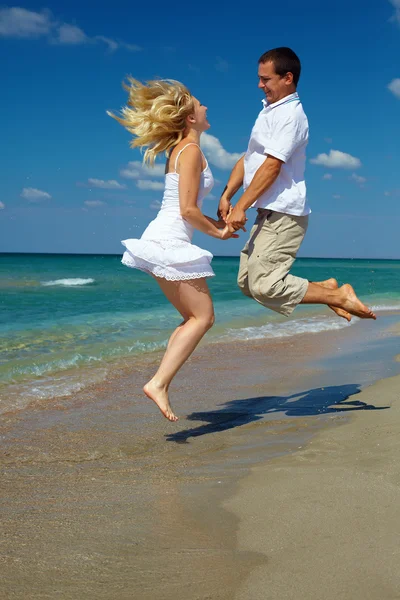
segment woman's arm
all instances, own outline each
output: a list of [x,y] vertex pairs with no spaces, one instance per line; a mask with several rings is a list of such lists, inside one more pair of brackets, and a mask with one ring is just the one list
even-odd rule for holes
[[213,219],[213,218],[206,215],[204,215],[205,218],[216,227],[219,229],[224,229],[226,225],[225,221],[221,219],[217,221],[218,220]]
[[221,196],[219,204],[218,212],[218,216],[225,220],[229,212],[231,205],[231,199],[240,188],[243,184],[244,174],[244,156],[242,156],[237,162],[233,168],[227,184]]
[[180,210],[182,217],[198,230],[213,237],[221,239],[226,239],[232,236],[227,227],[221,229],[217,227],[217,221],[205,216],[197,206],[197,200],[202,170],[202,155],[200,149],[194,145],[190,145],[181,155],[179,161],[179,194]]

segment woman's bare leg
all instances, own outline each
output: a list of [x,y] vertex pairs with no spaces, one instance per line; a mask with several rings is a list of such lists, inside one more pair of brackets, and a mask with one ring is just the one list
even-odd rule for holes
[[165,353],[157,372],[153,377],[144,387],[144,391],[157,405],[166,418],[172,421],[178,420],[171,407],[168,396],[168,388],[173,378],[184,363],[192,353],[204,335],[214,323],[214,314],[212,301],[205,278],[187,281],[172,282],[160,278],[156,278],[166,297],[180,313],[184,319],[183,323],[178,326],[171,336]]

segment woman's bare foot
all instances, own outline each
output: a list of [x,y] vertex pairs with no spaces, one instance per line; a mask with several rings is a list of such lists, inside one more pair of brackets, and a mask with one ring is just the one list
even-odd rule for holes
[[168,391],[164,387],[158,386],[152,379],[142,388],[147,397],[154,401],[159,408],[163,415],[169,420],[173,422],[177,421],[178,417],[175,415],[169,402]]
[[376,319],[376,316],[371,309],[370,309],[361,302],[356,295],[354,290],[350,284],[345,284],[337,291],[341,293],[341,297],[338,305],[339,309],[340,307],[352,314],[360,318],[368,319],[366,318]]
[[[338,289],[339,287],[337,282],[335,278],[331,278],[329,279],[324,281],[318,282],[313,282],[315,283],[329,289]],[[351,320],[351,314],[345,310],[334,306],[329,306],[329,308],[335,312],[338,316],[343,318],[347,320],[349,323]]]

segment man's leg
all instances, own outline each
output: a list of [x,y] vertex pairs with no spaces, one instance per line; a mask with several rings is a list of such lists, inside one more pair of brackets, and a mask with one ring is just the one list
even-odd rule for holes
[[254,240],[257,235],[259,228],[259,219],[257,216],[255,223],[252,227],[249,238],[241,252],[240,257],[239,271],[238,272],[237,283],[243,294],[251,298],[253,298],[249,288],[248,275],[248,265],[249,251],[251,254],[254,244]]
[[361,318],[376,318],[373,312],[358,299],[352,287],[347,284],[338,289],[332,289],[332,286],[325,286],[326,282],[311,283],[304,279],[294,276],[289,273],[307,229],[308,217],[296,217],[270,211],[259,211],[257,234],[253,236],[253,245],[249,244],[248,261],[248,282],[250,293],[255,300],[267,307],[288,317],[299,303],[316,304],[325,304],[357,316]]
[[301,302],[305,304],[325,304],[342,309],[360,318],[369,318],[376,319],[376,314],[358,299],[351,285],[346,284],[335,290],[333,289],[324,288],[316,283],[309,282],[307,290]]
[[237,283],[243,294],[249,297],[252,297],[249,289],[248,282],[248,241],[240,254],[240,261],[238,275],[237,279]]
[[[337,280],[332,278],[326,280],[317,282],[312,282],[323,287],[330,289],[338,289],[339,287]],[[330,309],[334,312],[340,317],[345,318],[349,323],[351,320],[351,314],[345,310],[332,306],[328,305]]]
[[252,239],[252,247],[249,243],[248,264],[248,281],[251,294],[256,301],[275,311],[288,316],[302,300],[308,288],[308,280],[296,277],[289,273],[307,229],[308,217],[295,217],[267,210],[259,210],[256,222],[258,227]]

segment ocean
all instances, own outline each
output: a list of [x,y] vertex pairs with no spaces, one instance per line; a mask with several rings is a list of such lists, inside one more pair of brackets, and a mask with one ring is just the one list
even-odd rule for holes
[[[105,380],[111,372],[148,359],[155,352],[164,348],[171,332],[182,319],[166,300],[154,280],[146,274],[123,266],[120,255],[105,255],[0,254],[0,411],[23,407],[35,400],[44,400],[73,394],[91,384]],[[213,265],[216,275],[209,283],[215,306],[216,324],[202,343],[231,342],[243,343],[247,340],[279,338],[352,326],[324,306],[300,306],[290,318],[281,317],[243,296],[236,285],[238,257],[214,257]],[[400,309],[400,260],[305,259],[296,260],[293,273],[315,281],[335,277],[340,284],[347,282],[352,284],[360,298],[378,312]]]

